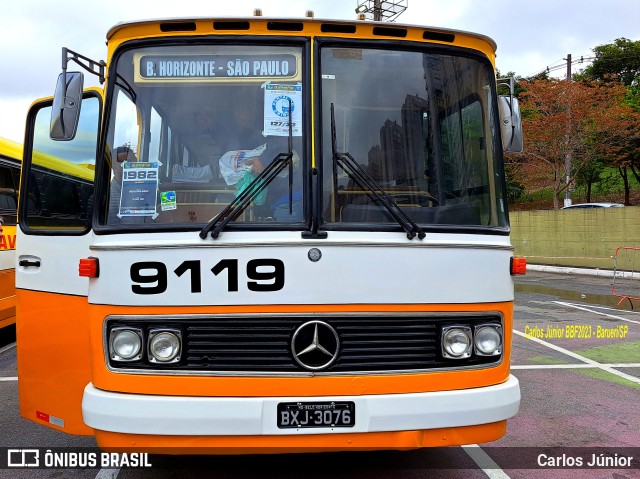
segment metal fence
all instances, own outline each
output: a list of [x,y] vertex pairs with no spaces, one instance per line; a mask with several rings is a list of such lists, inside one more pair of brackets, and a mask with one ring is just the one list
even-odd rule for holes
[[640,247],[620,247],[616,249],[614,259],[614,276],[612,284],[612,294],[617,297],[621,298],[617,305],[628,299],[631,303],[633,300],[640,301]]

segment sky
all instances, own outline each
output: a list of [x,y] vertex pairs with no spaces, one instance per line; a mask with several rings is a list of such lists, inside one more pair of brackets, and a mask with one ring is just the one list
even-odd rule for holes
[[[95,60],[106,59],[106,32],[118,22],[151,18],[165,18],[251,16],[254,8],[261,8],[265,17],[303,17],[307,10],[313,10],[317,19],[355,19],[358,0],[112,0],[101,2],[91,0],[22,0],[4,3],[0,20],[0,136],[22,144],[27,111],[33,100],[53,94],[57,77],[61,68],[61,47],[65,46]],[[493,38],[498,45],[497,68],[503,73],[512,71],[521,76],[530,76],[550,67],[563,64],[568,53],[574,59],[593,56],[592,48],[622,37],[640,41],[640,0],[450,0],[407,0],[408,9],[397,19],[397,23],[411,24],[476,32]],[[85,73],[85,87],[96,83],[91,75]],[[567,69],[558,69],[556,75],[565,75]],[[574,65],[574,73],[587,63]]]

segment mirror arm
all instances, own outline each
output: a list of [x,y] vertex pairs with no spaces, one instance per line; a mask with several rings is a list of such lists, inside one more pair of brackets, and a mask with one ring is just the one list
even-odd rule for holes
[[514,77],[507,77],[503,78],[497,78],[497,86],[504,85],[509,87],[509,106],[511,115],[513,115],[513,97],[515,93],[515,81]]
[[63,74],[66,73],[68,61],[72,61],[74,62],[87,71],[99,77],[100,84],[103,84],[105,80],[105,73],[106,63],[102,60],[97,62],[89,58],[67,48],[63,46],[62,51],[62,70]]

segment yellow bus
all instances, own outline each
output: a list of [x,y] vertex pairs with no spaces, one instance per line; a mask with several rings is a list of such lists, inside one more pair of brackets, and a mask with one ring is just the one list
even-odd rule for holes
[[22,154],[22,145],[0,137],[0,217],[2,221],[2,233],[0,237],[0,329],[15,323],[16,310],[15,287],[15,255],[16,233],[17,205],[18,191],[20,176],[20,169]]
[[[18,197],[23,146],[6,138],[0,138],[0,217],[2,221],[2,234],[0,238],[0,328],[16,323],[15,267],[16,257],[16,228]],[[65,161],[38,152],[34,152],[34,162],[40,165],[46,165],[50,168],[68,170],[68,166]],[[32,194],[28,203],[29,214],[33,214],[37,205]],[[87,174],[81,169],[75,173],[88,178]]]
[[[17,333],[20,405],[22,417],[70,434],[94,435],[100,447],[186,453],[307,451],[417,448],[493,441],[505,434],[507,419],[518,413],[520,385],[509,369],[512,340],[513,280],[521,268],[510,244],[502,151],[521,144],[516,100],[497,96],[494,42],[485,36],[452,30],[375,22],[251,17],[138,21],[118,24],[108,31],[106,63],[63,49],[63,70],[53,100],[36,101],[29,111],[21,188],[42,205],[34,212],[22,201],[19,212],[17,287],[18,307]],[[83,92],[83,73],[66,71],[70,61],[99,76],[104,89]],[[31,158],[33,149],[65,160],[52,169]]]

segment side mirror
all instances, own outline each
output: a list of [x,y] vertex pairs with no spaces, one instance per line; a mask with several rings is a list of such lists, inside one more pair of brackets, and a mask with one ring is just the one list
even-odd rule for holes
[[523,152],[523,139],[520,110],[519,108],[518,99],[512,96],[501,96],[498,97],[498,103],[501,129],[503,149],[508,152]]
[[83,88],[83,74],[79,72],[65,72],[59,76],[53,100],[50,125],[50,139],[60,141],[67,141],[74,138],[77,130],[82,100]]

